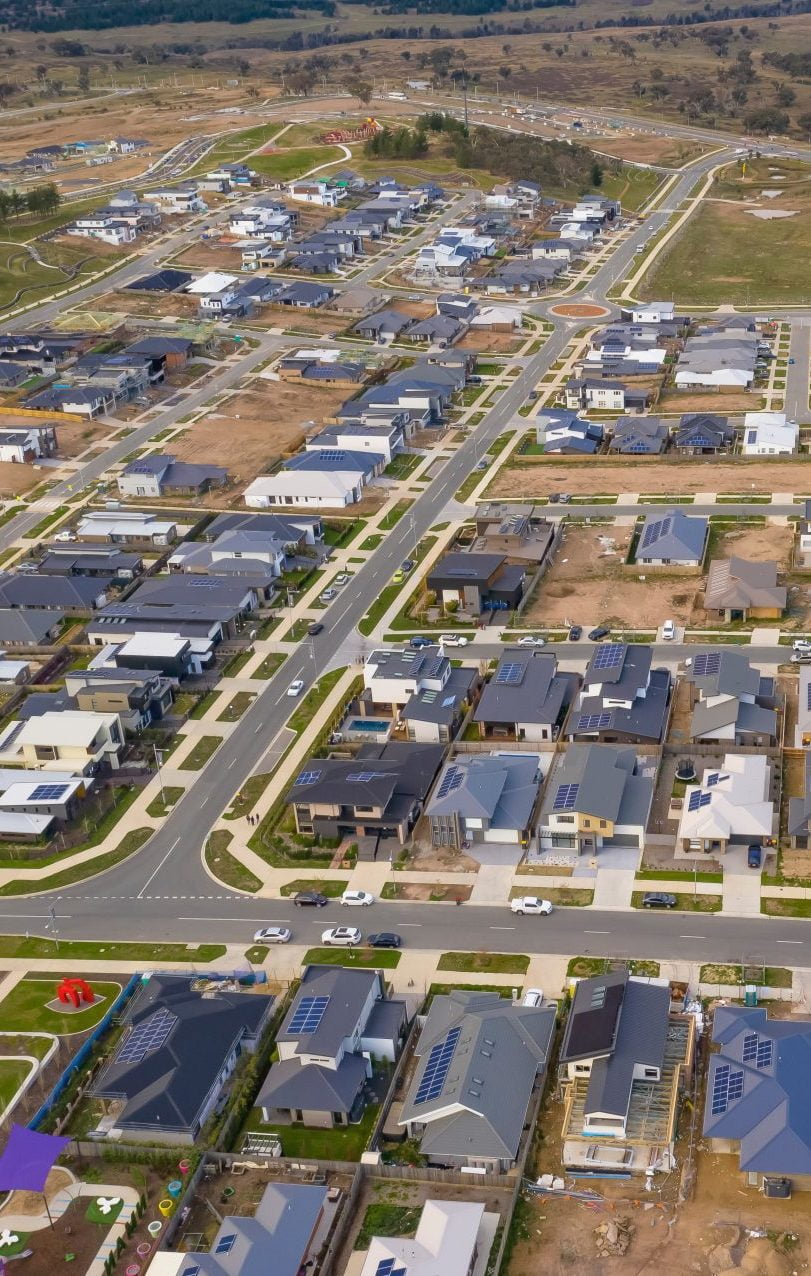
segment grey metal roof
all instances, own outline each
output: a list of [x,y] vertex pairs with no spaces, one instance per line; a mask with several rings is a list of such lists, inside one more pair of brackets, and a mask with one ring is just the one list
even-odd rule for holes
[[773,561],[755,562],[732,556],[727,559],[715,559],[710,562],[705,597],[705,607],[709,610],[716,609],[761,607],[785,609],[787,598],[786,587],[777,585],[778,564]]
[[462,703],[467,700],[478,675],[473,668],[451,668],[445,683],[440,690],[425,688],[419,690],[411,696],[401,710],[401,717],[405,720],[428,722],[450,726],[459,714]]
[[787,833],[791,836],[807,834],[811,817],[811,752],[805,750],[804,757],[804,773],[803,794],[798,797],[791,797],[788,802]]
[[303,1062],[297,1058],[281,1061],[273,1064],[253,1106],[271,1109],[350,1113],[366,1080],[366,1062],[363,1056],[347,1052],[336,1067]]
[[199,1270],[200,1276],[266,1276],[271,1269],[275,1276],[297,1276],[305,1259],[327,1197],[327,1187],[282,1182],[268,1184],[253,1216],[227,1215],[223,1218],[208,1253],[191,1252],[183,1256],[176,1276],[187,1276]]
[[58,626],[64,618],[64,612],[45,609],[16,608],[0,608],[0,643],[38,644],[49,641],[49,632]]
[[498,553],[472,553],[457,551],[449,551],[438,561],[428,576],[429,589],[432,581],[453,581],[462,584],[485,584],[505,561],[505,555]]
[[538,757],[531,755],[458,755],[448,765],[437,786],[437,795],[442,789],[442,781],[446,773],[453,773],[461,782],[442,796],[435,795],[425,809],[428,817],[457,813],[463,817],[482,819],[495,828],[524,829],[528,826],[542,780]]
[[[739,1142],[741,1171],[786,1175],[811,1174],[811,1106],[808,1102],[808,1078],[811,1071],[811,1020],[770,1020],[766,1009],[730,1005],[715,1009],[712,1040],[722,1048],[710,1058],[703,1127],[704,1136]],[[737,1085],[726,1088],[734,1074]],[[728,1077],[719,1073],[719,1069],[729,1069]]]
[[[602,734],[606,732],[635,737],[640,741],[658,743],[663,737],[667,720],[671,683],[669,670],[662,668],[648,671],[652,651],[648,649],[648,660],[641,659],[640,677],[635,679],[633,667],[625,671],[624,685],[610,684],[599,694],[582,698],[567,727],[570,736]],[[628,707],[605,703],[625,696],[630,700]],[[609,723],[594,724],[595,714],[602,718],[607,712],[610,716]],[[644,657],[645,651],[633,646],[632,653]]]
[[285,796],[287,803],[356,806],[381,806],[385,812],[394,799],[423,801],[441,764],[444,752],[442,745],[405,743],[397,741],[381,745],[364,745],[354,760],[309,758],[299,773],[300,783],[294,783]]
[[[277,1035],[277,1041],[291,1041],[300,1043],[303,1051],[324,1056],[336,1056],[345,1038],[353,1033],[359,1022],[363,1008],[371,995],[383,996],[383,989],[380,974],[374,970],[364,970],[326,965],[308,965],[305,969],[295,997]],[[291,1032],[290,1025],[294,1022],[301,1002],[305,997],[325,997],[329,999],[323,1015],[315,1030],[307,1033]]]
[[553,772],[548,782],[541,809],[546,817],[553,811],[555,797],[560,786],[566,784],[578,784],[574,810],[621,824],[642,824],[646,822],[653,794],[653,780],[635,774],[637,758],[633,748],[621,749],[609,745],[591,744],[574,744],[569,746],[561,762]]
[[654,416],[637,417],[627,416],[617,420],[610,446],[611,451],[642,453],[657,453],[662,450],[668,435],[668,425],[658,417]]
[[[506,648],[494,674],[484,688],[474,714],[474,720],[478,722],[511,725],[526,723],[553,725],[559,718],[562,707],[571,694],[577,681],[576,676],[557,673],[557,659],[552,653],[530,654],[520,648]],[[510,681],[498,681],[508,666],[512,667],[509,673]]]
[[[493,993],[470,993],[459,991],[434,997],[415,1051],[419,1060],[401,1111],[400,1124],[418,1122],[426,1125],[421,1141],[421,1152],[440,1160],[444,1157],[515,1159],[536,1075],[546,1067],[557,1014],[553,1005],[536,1008],[517,1006]],[[440,1094],[419,1104],[415,1099],[429,1060],[431,1047],[444,1038],[452,1027],[461,1030]],[[452,1104],[462,1110],[450,1115],[442,1115]]]
[[677,508],[657,513],[648,514],[640,534],[636,562],[665,560],[690,561],[701,562],[709,526],[708,517],[687,516]]
[[713,654],[719,656],[717,669],[710,673],[697,675],[695,671],[697,657],[706,653],[697,651],[693,658],[693,664],[686,675],[699,689],[704,697],[712,697],[722,694],[741,696],[757,696],[760,686],[760,673],[751,666],[749,660],[743,652],[726,647],[707,649]]
[[411,319],[408,314],[392,309],[385,309],[360,320],[354,327],[354,331],[377,333],[383,332],[395,335],[407,327]]
[[[670,996],[668,987],[648,984],[631,978],[627,982],[620,1008],[615,1041],[610,1054],[594,1061],[592,1068],[585,1103],[585,1113],[608,1113],[625,1116],[628,1110],[636,1065],[662,1068],[669,1022]],[[584,980],[578,988],[584,983],[593,984],[593,980]]]
[[63,577],[33,573],[0,573],[0,607],[27,607],[51,610],[68,608],[88,612],[103,594],[104,584],[98,580],[84,577]]

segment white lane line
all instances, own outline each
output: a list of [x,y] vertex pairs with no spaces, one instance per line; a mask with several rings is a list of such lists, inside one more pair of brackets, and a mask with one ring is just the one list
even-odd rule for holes
[[194,917],[178,917],[178,920],[188,920],[198,922],[218,921],[229,922],[236,922],[243,923],[252,921],[253,920],[244,916],[240,917],[231,917],[231,918],[219,916],[198,916]]
[[151,882],[159,872],[166,861],[179,843],[180,839],[179,836],[170,847],[153,872],[149,877],[139,893],[137,898],[142,898]]
[[400,924],[402,928],[421,928],[422,924],[420,923],[410,923],[404,922]]
[[678,938],[687,939],[703,940],[707,938],[699,935],[682,935]]
[[607,930],[585,930],[584,933],[587,934],[593,934],[606,935],[612,933]]
[[788,939],[778,939],[774,942],[781,944],[801,944],[805,941],[800,940]]
[[513,931],[517,929],[516,927],[500,926],[492,926],[488,928],[495,931]]
[[232,759],[232,760],[228,765],[227,769],[231,769],[236,763],[238,759],[236,757]]
[[[48,919],[50,915],[48,914],[22,914],[18,913],[12,914],[4,914],[0,913],[0,918],[15,918],[38,919]],[[60,914],[57,916],[62,917],[69,915]]]

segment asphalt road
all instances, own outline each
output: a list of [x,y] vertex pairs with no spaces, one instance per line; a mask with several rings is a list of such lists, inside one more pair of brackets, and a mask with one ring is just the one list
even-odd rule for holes
[[811,370],[811,319],[806,315],[792,318],[789,358],[795,361],[788,366],[786,373],[785,411],[788,418],[803,424],[811,422],[811,411],[809,411],[809,374]]

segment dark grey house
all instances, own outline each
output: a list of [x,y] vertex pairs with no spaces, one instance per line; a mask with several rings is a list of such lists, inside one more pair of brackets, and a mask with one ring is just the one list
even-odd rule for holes
[[735,430],[730,425],[727,417],[715,414],[699,413],[682,415],[673,440],[673,448],[685,455],[705,455],[728,451],[734,442]]
[[609,451],[624,454],[656,454],[664,451],[668,437],[668,425],[657,416],[627,416],[617,419],[609,446]]
[[653,649],[649,645],[612,643],[596,646],[584,675],[581,693],[566,725],[566,735],[569,740],[590,741],[606,743],[661,743],[666,729],[671,690],[671,676],[666,668],[652,669]]
[[542,777],[538,756],[509,754],[471,755],[458,754],[445,767],[426,809],[433,845],[460,848],[469,844],[496,843],[527,849],[534,833],[534,819]]
[[697,741],[739,745],[776,745],[779,729],[777,712],[778,690],[775,679],[752,667],[743,652],[728,648],[696,653],[686,675],[692,685],[691,690],[692,715],[690,726],[690,738]]
[[157,498],[165,494],[199,495],[208,491],[212,488],[225,486],[228,477],[226,469],[217,466],[179,462],[173,456],[166,454],[156,454],[138,458],[126,466],[117,479],[118,491],[122,496]]
[[63,611],[33,609],[18,607],[1,607],[0,612],[0,646],[5,647],[48,645],[54,642],[59,633],[65,615]]
[[474,714],[482,739],[511,738],[538,742],[555,740],[579,685],[578,674],[558,672],[556,655],[549,653],[528,653],[524,648],[506,648],[491,679],[485,684]]
[[177,1256],[181,1266],[172,1269],[176,1276],[265,1276],[272,1271],[274,1276],[296,1276],[311,1269],[328,1233],[331,1208],[326,1187],[308,1184],[277,1182],[266,1186],[254,1214],[224,1215],[208,1252],[191,1252]]
[[361,319],[352,330],[368,340],[383,341],[392,340],[410,324],[412,318],[405,313],[392,309],[385,309]]
[[517,607],[523,595],[525,568],[520,565],[510,565],[503,554],[450,551],[442,557],[427,576],[427,587],[436,593],[442,604],[455,603],[467,613],[477,616],[484,611],[505,610]]
[[702,564],[709,531],[709,520],[705,517],[688,516],[678,509],[648,515],[639,534],[635,557],[636,562],[647,567],[673,566],[686,567],[696,567]]

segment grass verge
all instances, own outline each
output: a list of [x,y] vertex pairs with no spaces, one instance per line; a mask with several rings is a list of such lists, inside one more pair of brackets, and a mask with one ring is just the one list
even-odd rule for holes
[[[722,905],[722,896],[713,894],[675,894],[676,902],[675,911],[684,911],[706,913],[719,912]],[[631,907],[640,909],[644,907],[642,902],[645,892],[632,892],[631,901]]]
[[437,964],[437,969],[462,972],[481,973],[526,974],[530,958],[524,955],[484,952],[456,952],[443,952]]
[[192,749],[183,761],[177,764],[178,769],[189,770],[201,770],[211,758],[224,739],[220,736],[200,736]]
[[315,964],[324,964],[347,967],[392,969],[398,966],[401,954],[398,950],[363,947],[351,948],[318,947],[307,950],[302,960],[302,965]]
[[215,830],[208,836],[205,847],[205,864],[217,880],[232,888],[253,893],[259,890],[262,884],[261,880],[237,858],[230,853],[227,848],[234,835],[228,830]]

